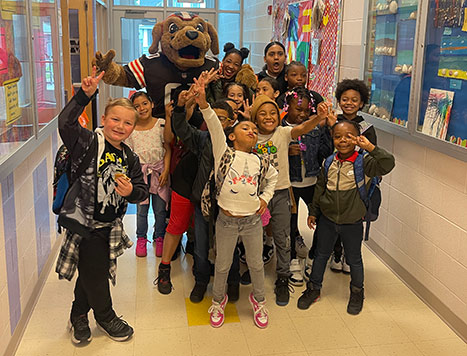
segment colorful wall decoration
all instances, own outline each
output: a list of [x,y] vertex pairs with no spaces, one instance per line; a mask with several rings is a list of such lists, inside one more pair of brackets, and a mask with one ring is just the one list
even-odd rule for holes
[[[307,66],[309,75],[308,88],[315,90],[324,97],[328,98],[333,96],[337,80],[340,17],[341,0],[323,0],[325,6],[322,20],[317,30],[313,30],[311,25],[312,19],[312,10],[316,0],[298,2],[293,0],[273,0],[273,40],[280,41],[285,44],[288,51],[288,63],[292,60],[299,60]],[[289,21],[283,21],[288,18],[289,13]]]

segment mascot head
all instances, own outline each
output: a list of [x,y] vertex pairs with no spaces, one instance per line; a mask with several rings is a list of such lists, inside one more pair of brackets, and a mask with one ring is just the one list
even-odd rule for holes
[[151,53],[156,53],[160,42],[162,53],[167,56],[169,60],[181,69],[185,69],[195,67],[199,67],[203,65],[205,61],[205,55],[210,48],[212,53],[216,55],[219,53],[219,48],[217,32],[212,25],[193,13],[182,12],[178,12],[171,15],[162,22],[155,25],[152,31],[153,41],[149,51]]

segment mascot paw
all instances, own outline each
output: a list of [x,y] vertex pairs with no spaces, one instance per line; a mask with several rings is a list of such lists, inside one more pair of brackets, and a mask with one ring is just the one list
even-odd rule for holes
[[237,73],[236,78],[236,82],[243,84],[252,89],[255,90],[257,86],[257,78],[252,68],[249,64],[243,64],[239,72]]
[[108,70],[111,63],[116,54],[114,50],[112,49],[111,49],[104,55],[103,56],[101,52],[96,52],[95,57],[92,62],[93,66],[95,65],[97,69],[98,72],[104,71]]
[[96,67],[98,72],[105,71],[105,75],[103,77],[103,81],[107,84],[117,85],[122,86],[127,86],[126,78],[123,67],[117,64],[112,61],[115,56],[115,52],[112,48],[104,56],[100,51],[96,52],[95,57],[92,61],[92,65]]

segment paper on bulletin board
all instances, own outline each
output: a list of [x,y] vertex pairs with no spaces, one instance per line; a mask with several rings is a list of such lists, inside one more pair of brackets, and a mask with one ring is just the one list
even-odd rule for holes
[[6,121],[7,116],[6,115],[6,109],[5,88],[2,86],[0,86],[0,122],[2,121]]
[[463,31],[467,32],[467,8],[464,8],[464,20],[462,30]]
[[6,125],[10,125],[21,117],[21,111],[19,107],[19,102],[18,85],[19,77],[11,80],[5,81],[3,84],[5,92],[6,114]]

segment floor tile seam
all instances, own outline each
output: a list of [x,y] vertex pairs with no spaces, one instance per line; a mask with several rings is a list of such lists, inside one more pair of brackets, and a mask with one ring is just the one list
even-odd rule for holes
[[[243,337],[245,341],[248,351],[249,355],[252,356],[256,356],[257,355],[253,355],[250,346],[246,337],[245,330],[242,322],[240,320],[240,325],[242,332]],[[247,356],[249,356],[248,355],[244,355]],[[238,314],[238,311],[237,312]]]
[[312,351],[316,351],[314,350],[308,350],[302,337],[298,330],[297,326],[291,316],[289,315],[290,318],[294,329],[296,333],[296,334],[299,338],[303,347],[305,352],[308,354]]

